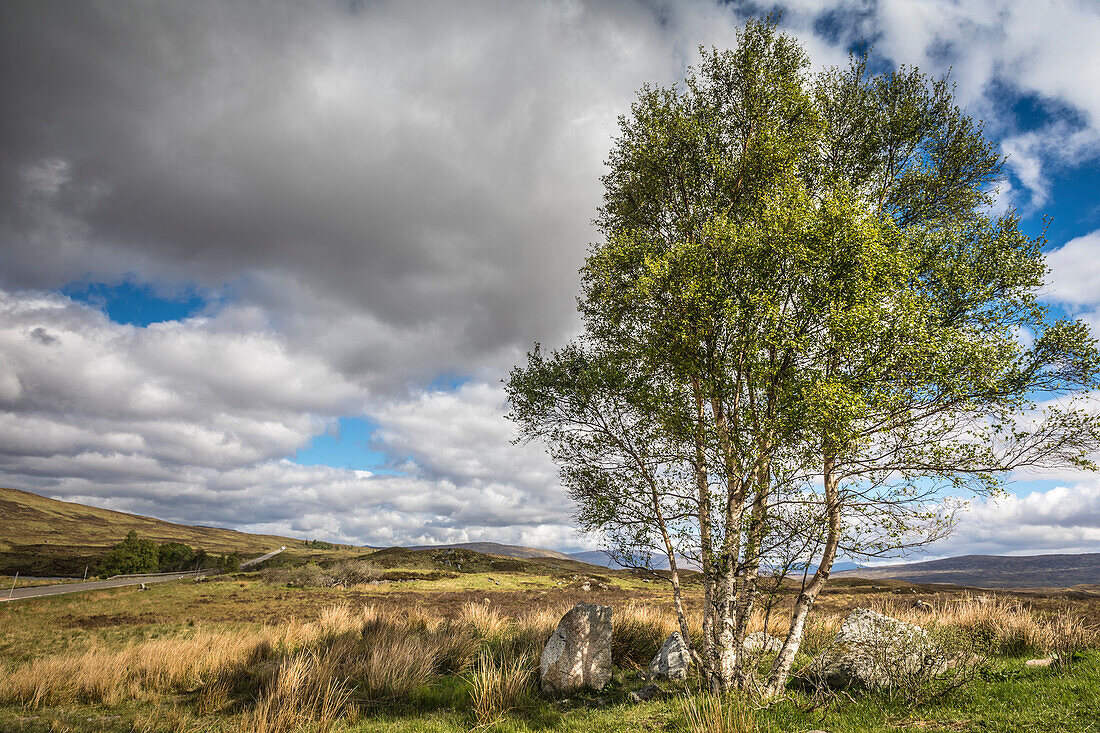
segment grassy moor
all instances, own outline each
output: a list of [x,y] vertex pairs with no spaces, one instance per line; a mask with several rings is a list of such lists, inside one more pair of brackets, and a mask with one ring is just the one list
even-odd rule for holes
[[[452,547],[417,549],[307,549],[303,542],[275,538],[299,548],[246,572],[157,584],[144,591],[130,587],[0,604],[0,730],[22,733],[45,731],[196,731],[250,733],[305,731],[784,731],[1095,731],[1100,724],[1100,595],[1079,590],[990,590],[892,580],[839,579],[824,590],[797,661],[796,681],[785,696],[764,706],[736,697],[722,701],[700,691],[698,678],[661,681],[648,701],[632,699],[651,684],[644,670],[670,633],[678,629],[664,572],[611,570],[557,557],[514,558]],[[855,608],[869,608],[942,635],[974,661],[957,674],[904,681],[891,689],[831,691],[816,683],[814,659],[828,651],[842,622]],[[549,696],[539,691],[539,655],[562,615],[578,601],[613,607],[612,682],[603,690]],[[789,583],[778,589],[773,606],[754,615],[749,630],[781,634],[799,587]],[[693,635],[698,633],[702,599],[698,578],[688,570],[683,581]],[[230,532],[220,545],[258,553],[267,539]],[[163,523],[172,537],[194,542],[210,530]],[[111,512],[119,533],[147,520]],[[75,536],[57,544],[88,548],[87,537]],[[84,507],[62,503],[76,522]],[[43,514],[59,503],[33,502]]]

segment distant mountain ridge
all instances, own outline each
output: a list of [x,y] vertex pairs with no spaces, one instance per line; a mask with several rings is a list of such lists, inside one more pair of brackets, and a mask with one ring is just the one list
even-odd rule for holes
[[896,579],[916,583],[940,583],[989,588],[1064,588],[1080,585],[1100,585],[1100,553],[1060,554],[1028,556],[971,555],[935,560],[838,572],[835,577],[859,577],[869,579]]
[[454,543],[434,545],[423,545],[406,547],[405,549],[414,550],[457,549],[465,549],[484,554],[495,555],[520,559],[529,559],[539,557],[550,557],[561,560],[575,560],[580,559],[575,556],[547,549],[505,544],[493,542],[472,542],[468,543]]
[[[605,550],[593,550],[574,553],[570,553],[570,557],[591,564],[614,569],[623,569],[622,565],[613,560]],[[651,558],[653,570],[667,570],[670,566],[666,556],[656,554]],[[858,568],[856,564],[849,562],[836,562],[832,568],[832,573]],[[697,566],[691,561],[685,558],[678,558],[678,566],[681,569],[699,570]],[[816,572],[816,566],[810,566],[810,573]]]

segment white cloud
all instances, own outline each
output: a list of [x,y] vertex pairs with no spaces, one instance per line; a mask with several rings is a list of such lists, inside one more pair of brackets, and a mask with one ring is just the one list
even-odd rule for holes
[[572,546],[583,542],[569,524],[569,503],[557,485],[555,469],[538,446],[513,446],[502,387],[473,381],[452,392],[419,392],[406,399],[378,401],[372,415],[381,426],[377,439],[408,475],[380,475],[323,466],[303,466],[285,459],[342,415],[363,414],[372,398],[363,386],[347,380],[314,354],[293,350],[280,335],[252,330],[256,319],[233,312],[140,328],[111,322],[95,309],[52,294],[0,291],[0,383],[7,409],[0,413],[0,483],[50,495],[182,521],[228,525],[353,542],[410,544],[446,541],[543,541]]
[[1076,306],[1083,306],[1095,308],[1100,305],[1100,232],[1092,232],[1086,235],[1072,239],[1060,248],[1049,253],[1046,258],[1046,263],[1050,269],[1048,299],[1061,303]]
[[975,502],[961,514],[959,524],[951,537],[928,548],[929,554],[937,556],[954,556],[966,554],[1028,555],[1055,552],[1100,552],[1100,480],[1092,478],[1070,486],[1062,486],[1018,496],[1014,495]]
[[[286,2],[259,14],[246,4],[140,3],[69,6],[13,0],[0,8],[0,388],[0,483],[174,519],[375,543],[486,539],[555,546],[579,544],[553,469],[537,446],[512,446],[498,380],[534,340],[558,345],[577,328],[574,300],[611,137],[640,84],[676,82],[701,45],[730,46],[744,15],[737,5],[717,2],[400,3]],[[1096,159],[1100,137],[1099,6],[1085,2],[801,0],[791,3],[782,25],[801,37],[816,66],[845,63],[847,44],[866,36],[881,57],[936,73],[952,68],[962,102],[1000,138],[1020,186],[1004,188],[996,206],[1043,204],[1060,169]],[[193,283],[225,304],[201,317],[143,328],[115,324],[93,309],[41,291],[84,279],[118,282],[131,277],[168,289]],[[408,475],[376,476],[284,460],[340,417],[366,415],[379,423],[377,440]],[[1052,299],[1100,312],[1095,232],[1052,253]],[[994,99],[993,81],[1067,111],[1036,130],[1018,130]],[[440,374],[470,375],[472,380],[454,393],[423,389]],[[814,31],[829,12],[835,36]]]

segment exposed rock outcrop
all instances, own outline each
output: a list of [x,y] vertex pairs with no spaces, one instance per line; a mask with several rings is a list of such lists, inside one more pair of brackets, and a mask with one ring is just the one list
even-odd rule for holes
[[916,674],[936,674],[946,670],[948,663],[926,631],[919,627],[883,615],[869,609],[857,609],[846,619],[836,637],[833,650],[826,654],[822,674],[825,683],[834,688],[861,687],[893,687],[902,678]]
[[612,609],[608,606],[579,603],[562,617],[555,631],[548,641],[541,655],[540,672],[543,691],[550,693],[561,693],[584,687],[602,689],[610,680],[612,672],[611,659]]

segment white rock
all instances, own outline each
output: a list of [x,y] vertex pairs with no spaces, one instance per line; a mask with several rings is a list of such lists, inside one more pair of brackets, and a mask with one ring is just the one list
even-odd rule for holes
[[764,632],[754,632],[746,635],[743,647],[745,651],[751,654],[760,654],[777,653],[782,647],[783,641]]
[[540,673],[543,691],[555,693],[565,692],[584,687],[603,688],[610,680],[612,672],[611,661],[612,607],[580,603],[564,615],[543,650],[540,661]]
[[922,672],[933,674],[944,671],[948,666],[944,661],[938,660],[940,656],[927,632],[921,628],[886,616],[868,609],[856,609],[845,621],[835,639],[835,649],[828,654],[823,674],[826,684],[834,688],[843,688],[851,686],[876,687],[890,687],[900,677]]
[[648,670],[651,677],[671,679],[686,679],[691,663],[691,656],[687,645],[680,632],[673,632],[664,643],[649,665]]

